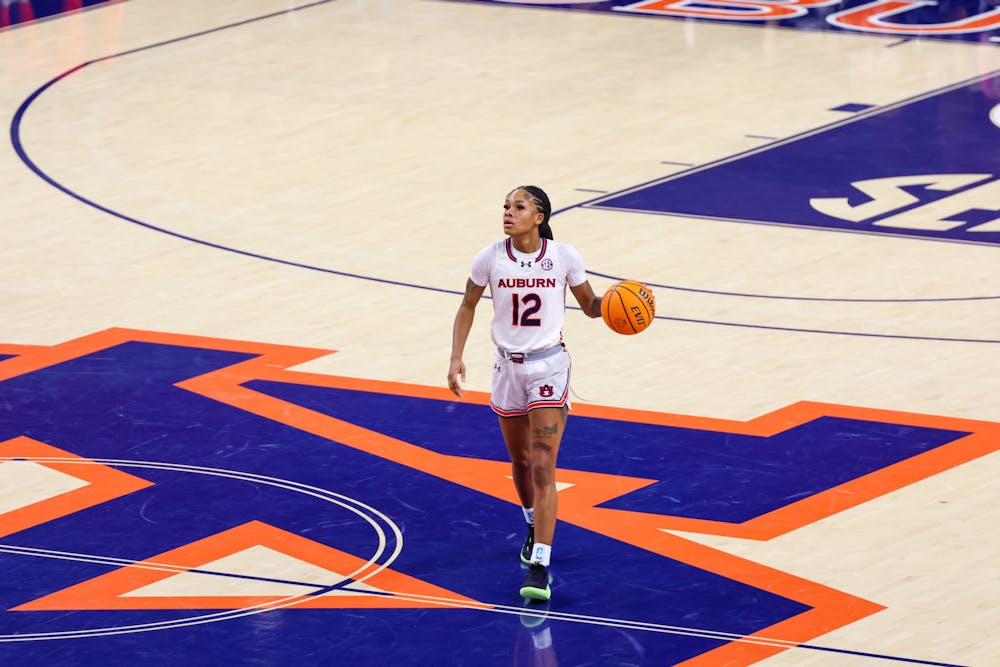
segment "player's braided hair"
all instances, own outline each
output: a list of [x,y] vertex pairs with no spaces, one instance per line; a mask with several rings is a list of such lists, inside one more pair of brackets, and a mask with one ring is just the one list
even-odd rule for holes
[[548,195],[539,187],[532,185],[518,186],[515,190],[523,190],[528,194],[529,198],[543,215],[543,221],[539,227],[539,233],[541,237],[551,240],[553,240],[553,234],[549,224],[549,220],[551,213],[551,204]]

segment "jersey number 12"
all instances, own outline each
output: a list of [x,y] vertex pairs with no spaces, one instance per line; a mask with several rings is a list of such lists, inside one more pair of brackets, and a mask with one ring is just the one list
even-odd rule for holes
[[[534,293],[527,294],[522,297],[516,293],[512,295],[512,324],[515,326],[541,326],[540,318],[534,317],[541,308],[541,297]],[[522,302],[524,307],[522,312]]]

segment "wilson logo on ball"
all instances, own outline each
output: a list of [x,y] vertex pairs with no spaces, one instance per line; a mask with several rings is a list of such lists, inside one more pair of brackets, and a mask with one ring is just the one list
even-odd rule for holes
[[655,314],[655,298],[651,290],[644,284],[631,280],[625,280],[613,284],[605,293],[601,302],[601,309],[602,317],[609,328],[620,334],[627,335],[635,334],[644,330],[651,324]]

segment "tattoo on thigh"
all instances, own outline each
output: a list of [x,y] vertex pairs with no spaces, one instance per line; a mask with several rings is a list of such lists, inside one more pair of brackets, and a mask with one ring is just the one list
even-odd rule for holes
[[555,436],[558,432],[559,424],[552,424],[534,428],[532,434],[536,437],[550,437]]

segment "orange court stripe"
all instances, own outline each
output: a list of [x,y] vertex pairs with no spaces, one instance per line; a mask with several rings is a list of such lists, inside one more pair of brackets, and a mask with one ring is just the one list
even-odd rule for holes
[[[950,430],[971,434],[946,444],[740,524],[661,515],[662,528],[762,540],[781,535],[1000,449],[1000,427],[997,423],[802,401],[745,422],[590,405],[575,407],[573,412],[581,416],[760,437],[769,437],[824,416]],[[237,384],[253,379],[444,400],[458,400],[445,388],[319,375],[279,369],[259,357],[226,369],[226,381],[217,372],[182,382],[179,386],[274,420],[280,421],[430,474],[447,471],[460,477],[438,474],[450,481],[471,485],[474,480],[460,475],[479,465],[480,461],[463,457],[449,457],[283,401],[246,389],[242,395],[230,382]],[[558,469],[557,481],[574,483],[571,477],[591,476],[607,480],[606,492],[591,492],[594,506],[657,481]],[[480,392],[465,392],[465,402],[488,405],[490,395]],[[515,502],[513,490],[502,490],[497,496]],[[488,478],[477,475],[483,484]]]
[[77,460],[81,463],[39,460],[38,464],[85,481],[87,485],[20,508],[0,514],[0,538],[53,520],[125,495],[152,485],[150,482],[108,466],[92,463],[87,459],[27,437],[21,436],[0,443],[0,459],[26,459],[64,458]]
[[[0,344],[0,355],[18,356],[38,350],[42,346],[28,345],[6,344]],[[0,363],[4,363],[1,360]]]
[[[632,478],[611,480],[614,476],[558,469],[557,481],[577,484],[560,495],[560,520],[810,606],[808,611],[759,631],[760,636],[803,643],[883,609],[882,605],[663,532],[664,528],[761,539],[768,539],[1000,449],[1000,425],[996,423],[803,401],[744,422],[577,403],[573,413],[584,416],[767,437],[825,415],[960,431],[970,435],[739,525],[594,507],[598,504],[655,481]],[[0,379],[12,372],[7,365],[19,362],[17,374],[131,340],[255,353],[259,356],[176,384],[182,388],[327,439],[514,503],[518,501],[507,479],[497,474],[509,463],[447,456],[240,386],[250,380],[266,380],[453,401],[457,400],[446,388],[305,373],[286,369],[331,351],[112,328],[59,346],[0,363]],[[730,660],[745,665],[781,652],[787,648],[734,641],[684,664],[702,667]],[[488,406],[488,393],[466,391],[462,401]]]
[[[361,558],[258,521],[246,523],[88,580],[16,607],[12,611],[165,609],[242,609],[283,602],[295,607],[308,608],[436,608],[442,605],[421,598],[441,598],[461,606],[487,606],[472,599],[387,568],[382,570]],[[339,595],[254,596],[124,596],[138,589],[258,545],[267,547],[313,565],[342,574],[353,573],[366,584],[395,595],[372,594],[348,589]],[[340,582],[302,583],[318,590]]]

